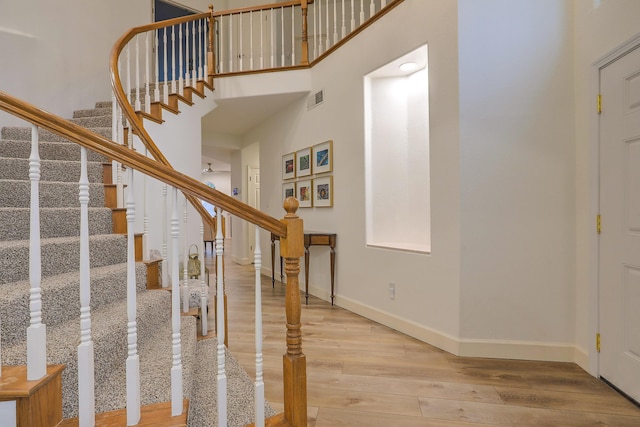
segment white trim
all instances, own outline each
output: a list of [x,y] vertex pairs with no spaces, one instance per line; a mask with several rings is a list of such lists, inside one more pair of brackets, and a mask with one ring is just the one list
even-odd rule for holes
[[[590,172],[590,212],[591,218],[595,218],[599,212],[600,185],[599,170],[600,157],[599,153],[600,137],[600,117],[595,108],[591,108],[590,117],[590,134],[589,145],[591,162],[589,166]],[[599,236],[594,232],[590,241],[590,257],[591,261],[590,276],[589,334],[594,339],[599,330],[599,260]],[[633,50],[640,48],[640,32],[596,60],[592,65],[590,80],[590,98],[595,100],[600,91],[600,70]],[[576,362],[594,376],[599,377],[599,354],[593,345],[586,350],[581,349],[581,353],[576,356]]]
[[[372,320],[458,356],[469,357],[485,357],[507,359],[552,361],[565,362],[574,362],[584,367],[588,358],[585,350],[576,348],[572,343],[561,343],[526,341],[498,340],[472,340],[460,339],[443,332],[420,325],[410,320],[399,317],[343,296],[336,295],[334,301],[335,305]],[[322,288],[310,286],[310,293],[326,301],[330,301],[329,291]]]
[[241,265],[250,265],[252,264],[252,260],[246,257],[241,257],[233,255],[232,254],[231,260],[235,263]]

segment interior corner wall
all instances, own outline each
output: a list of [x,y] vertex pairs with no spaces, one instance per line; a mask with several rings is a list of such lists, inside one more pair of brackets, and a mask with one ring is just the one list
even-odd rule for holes
[[[575,45],[574,67],[575,71],[576,187],[576,257],[577,261],[576,276],[576,344],[582,354],[589,355],[588,368],[591,373],[597,373],[597,359],[593,344],[593,338],[597,328],[597,236],[594,230],[594,219],[598,211],[598,183],[597,179],[598,161],[598,138],[597,115],[594,108],[596,96],[598,92],[598,74],[595,62],[640,33],[638,18],[640,14],[640,1],[574,1],[575,31],[574,35]],[[580,364],[586,368],[587,363]]]
[[[282,217],[282,185],[281,164],[283,155],[333,139],[333,163],[334,206],[330,208],[299,208],[298,213],[305,223],[305,230],[337,232],[335,298],[337,305],[454,352],[459,320],[459,185],[457,57],[457,2],[434,0],[406,0],[388,14],[311,69],[313,91],[325,89],[325,102],[308,111],[305,100],[296,102],[249,133],[248,140],[260,142],[262,210],[277,218]],[[364,132],[364,76],[375,69],[429,42],[431,176],[432,180],[432,255],[366,247],[365,222]],[[311,247],[309,292],[328,301],[330,285],[328,247]],[[396,285],[395,300],[388,298],[388,286],[391,281]],[[269,241],[262,241],[262,254],[270,253]],[[304,268],[300,269],[301,282],[304,282]],[[400,24],[404,31],[397,32]]]
[[[232,155],[232,170],[231,183],[232,187],[240,189],[237,197],[244,203],[248,203],[248,180],[247,176],[249,167],[260,168],[260,153],[261,149],[258,141],[245,138],[245,142],[245,146],[240,150]],[[253,255],[250,250],[248,238],[249,228],[246,221],[237,217],[233,216],[232,221],[233,244],[231,250],[232,256],[232,260],[237,263],[244,265],[250,264],[253,260]]]
[[573,360],[575,329],[575,204],[574,200],[575,184],[573,77],[573,9],[571,0],[459,0],[459,42],[462,265],[461,270],[461,335],[464,355],[555,360]]
[[[27,101],[41,108],[68,119],[74,110],[94,107],[96,101],[111,101],[111,86],[109,70],[109,56],[114,43],[128,28],[149,23],[151,18],[149,2],[118,0],[97,2],[93,1],[73,0],[58,2],[37,0],[33,1],[2,1],[0,16],[0,52],[4,59],[0,68],[0,90]],[[25,126],[23,121],[1,113],[0,122],[4,126],[12,125]]]

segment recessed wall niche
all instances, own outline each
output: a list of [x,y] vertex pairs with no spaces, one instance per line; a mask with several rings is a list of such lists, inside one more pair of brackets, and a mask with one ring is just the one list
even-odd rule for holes
[[364,76],[365,132],[366,233],[368,246],[427,253],[431,253],[430,185],[428,52],[426,44]]

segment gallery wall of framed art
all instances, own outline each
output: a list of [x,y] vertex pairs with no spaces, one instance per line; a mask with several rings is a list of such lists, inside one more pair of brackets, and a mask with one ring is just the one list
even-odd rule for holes
[[333,175],[327,175],[333,171],[333,141],[329,140],[296,151],[282,156],[282,177],[284,181],[282,188],[282,194],[283,200],[292,196],[297,197],[300,208],[321,207],[333,207]]

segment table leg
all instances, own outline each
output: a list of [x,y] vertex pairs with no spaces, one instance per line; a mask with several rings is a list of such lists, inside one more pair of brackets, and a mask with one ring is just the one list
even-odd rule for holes
[[[272,288],[276,287],[275,286],[275,275],[274,266],[275,246],[275,241],[272,235],[271,244],[271,259],[272,279]],[[282,270],[282,258],[281,260],[281,272]]]
[[309,276],[309,248],[305,246],[305,291],[306,305],[308,305],[308,296]]
[[335,265],[335,247],[331,246],[330,252],[331,274],[331,303],[333,306],[334,302],[334,287]]

